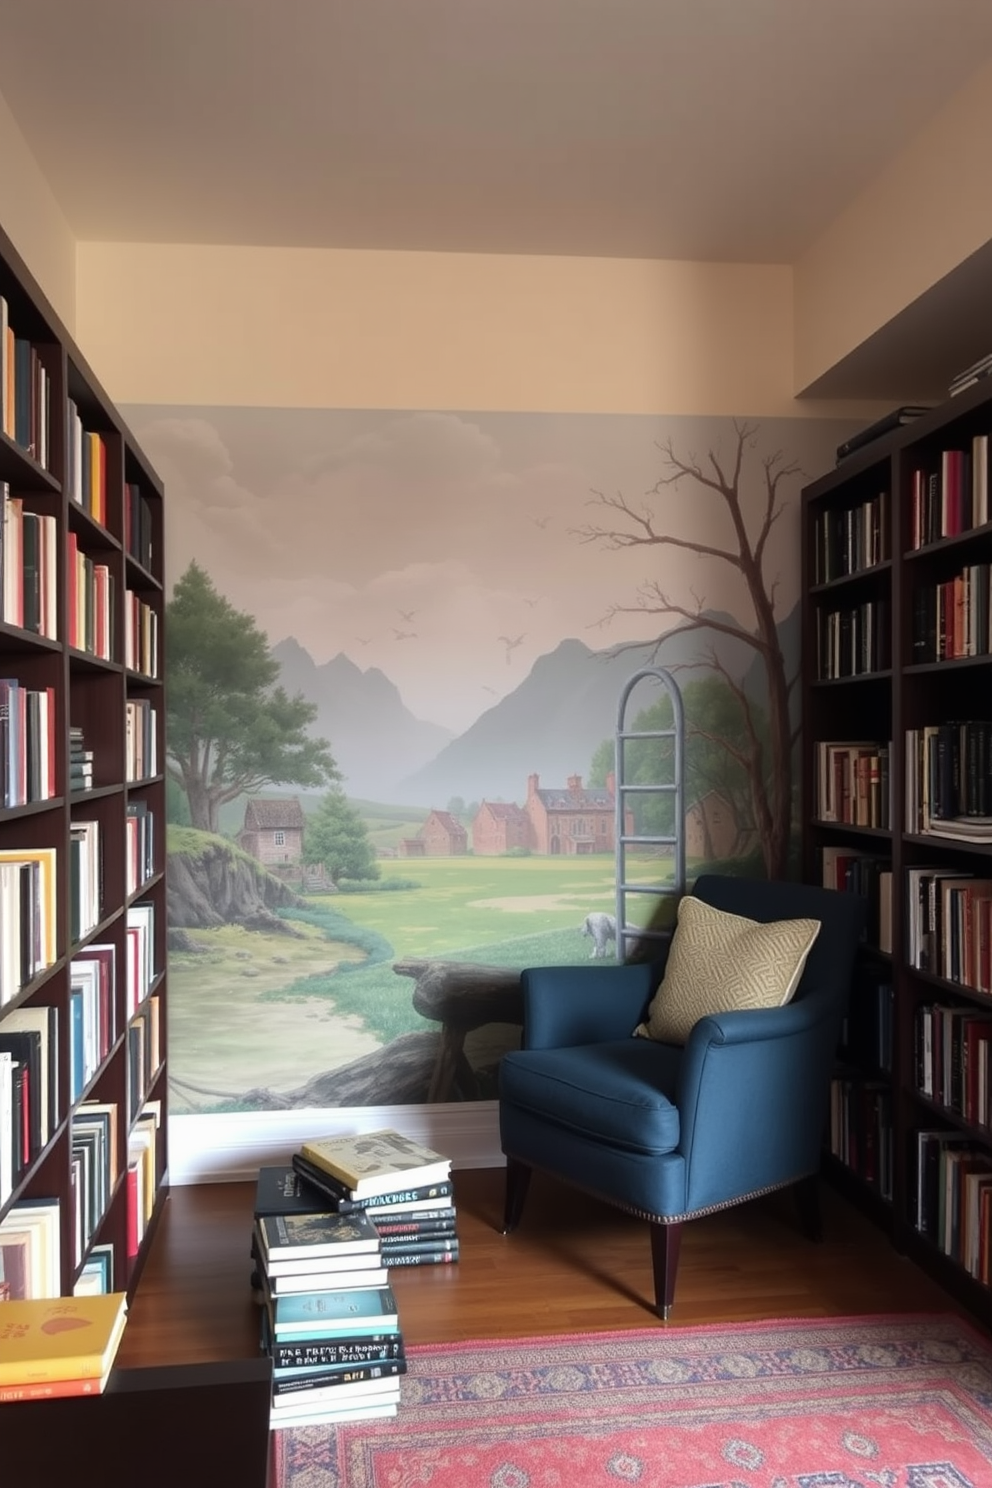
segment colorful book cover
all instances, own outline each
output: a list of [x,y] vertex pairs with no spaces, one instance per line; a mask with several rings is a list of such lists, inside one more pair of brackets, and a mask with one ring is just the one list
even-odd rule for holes
[[333,1135],[303,1143],[301,1153],[307,1160],[347,1185],[355,1196],[387,1192],[404,1183],[412,1186],[443,1180],[450,1171],[450,1159],[393,1129],[382,1129],[371,1132]]
[[358,1331],[356,1325],[362,1322],[372,1325],[376,1331],[398,1326],[398,1313],[394,1295],[388,1286],[282,1295],[273,1299],[274,1319],[274,1333],[278,1336],[296,1331],[313,1333]]
[[66,1297],[6,1302],[0,1310],[0,1386],[19,1386],[49,1381],[98,1378],[109,1372],[126,1323],[127,1300],[125,1292],[116,1292],[101,1296]]
[[372,1221],[362,1209],[349,1214],[334,1213],[273,1215],[259,1217],[258,1226],[266,1256],[271,1261],[312,1259],[377,1253],[380,1244],[378,1233]]

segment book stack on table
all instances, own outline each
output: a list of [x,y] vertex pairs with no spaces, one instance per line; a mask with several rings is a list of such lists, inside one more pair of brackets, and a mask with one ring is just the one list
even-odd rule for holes
[[59,1297],[5,1301],[0,1309],[0,1403],[101,1394],[107,1384],[125,1327],[127,1312],[127,1294],[119,1292],[82,1297]]
[[273,1358],[272,1428],[396,1415],[400,1395],[400,1378],[406,1366],[396,1305],[382,1261],[377,1231],[364,1212],[344,1213],[329,1210],[316,1190],[306,1190],[290,1167],[260,1168],[256,1202],[253,1250],[256,1262],[255,1284],[262,1304],[262,1346]]
[[450,1159],[390,1128],[356,1135],[326,1137],[306,1142],[293,1157],[293,1169],[340,1213],[365,1212],[374,1224],[380,1239],[382,1262],[387,1267],[457,1263],[459,1251]]

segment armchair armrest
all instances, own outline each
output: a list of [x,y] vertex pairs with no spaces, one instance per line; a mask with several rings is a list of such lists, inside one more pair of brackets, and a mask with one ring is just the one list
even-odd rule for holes
[[626,965],[530,968],[521,974],[524,1008],[523,1047],[531,1049],[563,1047],[610,1041],[631,1036],[636,1025],[642,1018],[657,984],[659,974],[657,962]]
[[827,1109],[827,1095],[836,1042],[836,1010],[830,998],[812,996],[779,1008],[720,1014],[701,1019],[692,1030],[681,1062],[677,1102],[681,1119],[680,1150],[686,1162],[687,1209],[694,1210],[790,1181],[816,1170]]

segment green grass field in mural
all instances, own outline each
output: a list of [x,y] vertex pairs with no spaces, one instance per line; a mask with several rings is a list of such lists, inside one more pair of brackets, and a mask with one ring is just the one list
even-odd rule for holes
[[[392,970],[396,960],[433,957],[511,967],[541,964],[580,964],[590,957],[593,942],[581,933],[586,913],[614,910],[613,858],[467,857],[397,862],[396,873],[417,887],[375,892],[308,896],[303,908],[281,911],[294,936],[245,931],[237,926],[187,932],[198,953],[174,952],[171,957],[170,1066],[175,1078],[175,1110],[215,1109],[253,1089],[294,1090],[315,1074],[346,1064],[385,1045],[400,1034],[431,1027],[412,1007],[413,980]],[[629,878],[649,882],[663,880],[665,866],[655,861],[629,864]],[[632,907],[646,917],[656,900],[646,895]]]

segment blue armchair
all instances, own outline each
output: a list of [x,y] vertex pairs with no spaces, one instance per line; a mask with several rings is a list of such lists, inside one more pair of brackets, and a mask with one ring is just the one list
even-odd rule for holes
[[860,897],[804,885],[703,875],[692,892],[714,908],[763,922],[812,917],[822,922],[793,998],[786,1006],[706,1016],[695,1023],[684,1047],[633,1037],[663,973],[669,941],[651,963],[540,968],[523,972],[524,1030],[522,1049],[504,1055],[500,1066],[499,1103],[501,1146],[507,1160],[504,1232],[510,1233],[520,1221],[532,1170],[542,1171],[650,1221],[656,1313],[667,1320],[673,1304],[681,1233],[686,1221],[795,1183],[805,1225],[815,1237],[819,1232],[816,1184],[832,1066],[867,904]]

